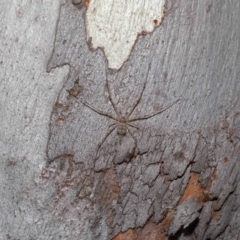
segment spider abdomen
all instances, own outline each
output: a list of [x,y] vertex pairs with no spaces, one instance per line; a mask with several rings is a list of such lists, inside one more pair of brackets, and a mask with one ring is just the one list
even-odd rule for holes
[[117,134],[122,135],[122,136],[126,135],[126,124],[120,123],[119,123],[117,127]]
[[117,125],[117,132],[118,134],[123,136],[126,135],[127,128],[126,125],[126,121],[125,117],[121,117],[119,120],[118,124]]

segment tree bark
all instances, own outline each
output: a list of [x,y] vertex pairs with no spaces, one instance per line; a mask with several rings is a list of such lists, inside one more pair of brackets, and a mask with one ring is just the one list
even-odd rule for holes
[[140,35],[133,48],[131,54],[120,70],[110,70],[103,49],[92,50],[90,42],[86,42],[85,16],[86,5],[74,6],[69,0],[64,0],[60,3],[37,1],[29,4],[3,1],[1,15],[3,26],[1,30],[1,81],[0,85],[1,99],[1,137],[0,145],[2,162],[1,183],[1,239],[128,239],[170,239],[227,240],[240,239],[240,186],[239,182],[240,164],[240,78],[240,39],[240,4],[238,0],[227,1],[167,1],[167,12],[162,23],[152,34]]

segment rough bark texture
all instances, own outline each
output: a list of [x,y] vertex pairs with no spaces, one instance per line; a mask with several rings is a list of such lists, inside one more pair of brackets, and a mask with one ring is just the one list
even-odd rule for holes
[[[57,80],[58,86],[50,91],[53,81],[42,86],[36,80],[21,83],[13,93],[7,74],[2,76],[1,85],[1,116],[2,122],[1,153],[4,167],[1,171],[1,195],[6,195],[1,201],[1,239],[102,239],[126,240],[139,239],[204,239],[230,240],[240,238],[240,186],[239,182],[240,164],[240,86],[239,82],[240,40],[240,0],[224,1],[167,1],[167,13],[162,25],[151,35],[140,36],[129,59],[119,71],[108,70],[103,50],[91,51],[91,43],[86,43],[84,20],[85,6],[78,8],[69,1],[63,0],[60,8],[53,51],[47,65],[47,70],[55,73],[60,77],[69,67],[69,73],[64,80]],[[133,128],[124,136],[119,136],[115,130],[103,141],[112,122],[111,118],[102,115],[84,105],[83,101],[108,114],[115,115],[114,106],[124,116],[137,104],[132,115],[135,119],[158,111],[177,99],[182,99],[165,111],[150,118],[134,122],[137,128]],[[11,95],[18,104],[25,103],[20,116],[16,116],[12,111],[8,114],[9,100]],[[5,57],[0,64],[7,64],[7,50],[2,45],[0,50],[5,50],[1,55]],[[108,79],[114,105],[111,104],[105,79]],[[20,74],[19,80],[25,80],[26,66]],[[10,122],[15,130],[5,130]],[[17,119],[26,118],[19,127]],[[42,146],[32,150],[31,146],[38,146],[38,140]],[[143,89],[144,91],[140,101],[136,102]],[[42,71],[49,79],[52,74],[46,74],[42,66]],[[29,83],[29,93],[23,91]],[[57,73],[54,69],[65,65]],[[46,64],[47,53],[42,56]],[[16,58],[28,61],[21,56]],[[38,95],[47,92],[48,96]],[[33,78],[34,73],[30,73],[29,77]],[[28,64],[34,69],[29,59]],[[36,94],[31,94],[36,87]],[[39,121],[46,121],[42,126]],[[47,130],[48,120],[51,124]],[[147,80],[145,90],[143,84]],[[17,65],[19,70],[23,65]],[[14,78],[12,72],[9,77]],[[24,99],[30,95],[29,100]],[[46,135],[49,131],[48,141]],[[43,6],[41,10],[44,16]]]

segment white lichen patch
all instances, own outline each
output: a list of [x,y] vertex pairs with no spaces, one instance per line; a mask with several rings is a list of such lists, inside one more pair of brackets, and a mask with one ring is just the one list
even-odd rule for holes
[[86,16],[87,40],[91,40],[93,49],[101,47],[104,51],[109,63],[109,67],[118,70],[127,59],[136,40],[139,34],[152,32],[156,26],[160,24],[164,15],[164,8],[165,0],[90,0]]

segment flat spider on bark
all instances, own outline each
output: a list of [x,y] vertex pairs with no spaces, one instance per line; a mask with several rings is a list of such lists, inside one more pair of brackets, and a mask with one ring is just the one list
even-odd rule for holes
[[141,99],[146,86],[148,76],[148,72],[141,92],[139,96],[128,113],[125,114],[127,115],[122,115],[120,111],[119,112],[113,100],[110,89],[108,80],[106,78],[107,87],[109,98],[110,101],[116,114],[116,116],[113,115],[105,112],[96,108],[85,101],[77,98],[77,100],[90,109],[95,112],[103,116],[110,118],[115,121],[113,123],[109,125],[109,129],[108,131],[98,146],[98,148],[96,154],[96,159],[98,156],[98,152],[102,145],[110,134],[116,129],[117,129],[117,134],[122,137],[124,137],[127,133],[128,132],[131,136],[135,143],[136,148],[137,146],[137,141],[130,129],[130,128],[134,128],[139,130],[139,128],[132,124],[133,122],[141,120],[145,120],[150,118],[165,111],[182,99],[178,99],[164,108],[156,112],[148,114],[143,116],[131,118],[131,116]]

